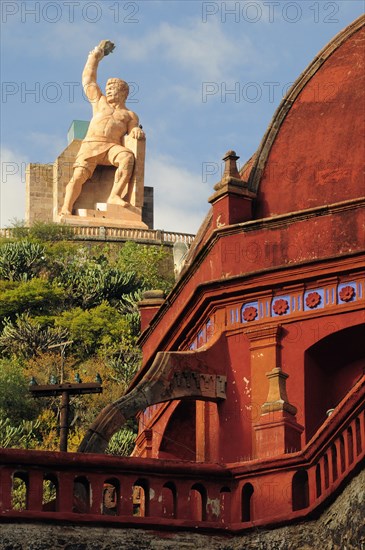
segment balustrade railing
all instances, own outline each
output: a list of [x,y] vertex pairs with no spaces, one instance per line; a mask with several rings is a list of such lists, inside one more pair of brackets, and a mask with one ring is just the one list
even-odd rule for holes
[[[125,228],[116,227],[66,226],[67,230],[62,237],[66,240],[70,239],[75,240],[103,240],[122,241],[133,240],[139,242],[155,242],[160,244],[171,245],[177,242],[184,242],[189,245],[193,242],[195,235],[161,230]],[[0,238],[15,238],[17,234],[17,229],[9,228],[0,229]],[[28,231],[24,227],[24,232]]]
[[216,465],[167,460],[116,457],[101,455],[0,449],[0,519],[7,521],[23,518],[38,520],[108,523],[192,528],[198,527],[235,532],[255,526],[279,523],[298,518],[303,518],[321,506],[359,466],[365,455],[365,423],[364,412],[365,378],[363,376],[302,451],[264,460],[255,460],[238,464]]

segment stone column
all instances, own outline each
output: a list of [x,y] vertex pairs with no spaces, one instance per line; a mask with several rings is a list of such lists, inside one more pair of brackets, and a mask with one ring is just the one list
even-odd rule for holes
[[[296,422],[296,408],[289,403],[286,391],[286,380],[289,376],[281,370],[280,346],[281,326],[276,324],[249,329],[246,333],[250,341],[251,362],[252,398],[253,416],[253,455],[257,458],[263,458],[300,450],[300,438],[303,427]],[[267,378],[269,382],[269,387],[267,390]]]
[[275,368],[266,375],[269,380],[269,390],[267,400],[261,407],[261,415],[258,422],[254,426],[256,454],[257,458],[261,458],[283,454],[297,451],[301,449],[301,434],[304,428],[297,423],[296,418],[297,409],[289,403],[286,391],[286,380],[289,376],[279,368]]
[[161,306],[164,301],[164,292],[160,290],[151,290],[143,293],[142,300],[138,304],[141,316],[141,332],[146,329],[150,322]]

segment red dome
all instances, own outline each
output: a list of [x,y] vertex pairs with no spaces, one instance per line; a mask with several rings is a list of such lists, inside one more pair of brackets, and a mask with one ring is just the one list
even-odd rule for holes
[[249,180],[250,189],[258,192],[255,218],[263,218],[358,198],[364,195],[364,125],[365,103],[364,61],[365,41],[365,18],[361,17],[334,38],[320,53],[293,86],[279,107],[257,153]]

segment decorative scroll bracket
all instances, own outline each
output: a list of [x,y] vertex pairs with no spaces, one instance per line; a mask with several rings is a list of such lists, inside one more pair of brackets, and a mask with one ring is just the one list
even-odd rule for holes
[[140,382],[128,393],[113,403],[104,408],[89,429],[79,448],[79,452],[98,453],[104,452],[112,435],[121,428],[125,421],[151,405],[178,399],[194,399],[217,402],[226,398],[226,390],[225,361],[219,359],[218,348],[214,345],[199,351],[165,352],[159,352],[150,368]]

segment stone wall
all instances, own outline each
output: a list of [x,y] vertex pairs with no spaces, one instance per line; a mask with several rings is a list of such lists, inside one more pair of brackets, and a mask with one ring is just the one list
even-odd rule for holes
[[146,224],[149,229],[154,229],[154,188],[145,186],[144,189],[144,203],[142,209],[142,221]]
[[223,536],[185,532],[158,532],[132,528],[105,528],[93,526],[59,525],[51,525],[27,523],[0,524],[0,550],[179,550],[318,550],[365,550],[365,529],[363,523],[365,508],[365,471],[361,471],[349,484],[332,505],[328,507],[318,519],[271,530],[256,529],[238,536]]
[[52,222],[53,218],[53,164],[38,164],[32,163],[27,166],[26,175],[26,212],[25,217],[27,225],[31,225],[36,221]]

